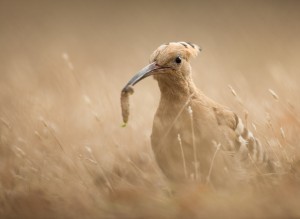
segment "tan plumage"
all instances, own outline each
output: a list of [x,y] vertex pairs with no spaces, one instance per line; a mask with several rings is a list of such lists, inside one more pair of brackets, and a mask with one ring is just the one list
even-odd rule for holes
[[[199,52],[199,47],[194,44],[183,42],[172,42],[160,46],[151,56],[149,65],[142,70],[128,82],[123,91],[149,75],[153,75],[157,81],[161,92],[160,102],[154,118],[151,140],[152,147],[158,164],[167,177],[175,181],[180,181],[196,177],[201,181],[206,180],[209,174],[209,169],[211,169],[213,157],[216,151],[216,145],[220,144],[222,151],[214,162],[214,174],[210,177],[217,183],[224,181],[224,175],[228,174],[228,169],[242,169],[253,161],[260,163],[266,166],[271,166],[266,154],[258,140],[254,137],[252,133],[245,128],[240,118],[236,114],[226,107],[222,106],[203,94],[195,85],[192,79],[190,60],[192,57],[196,57]],[[184,158],[185,164],[183,165],[182,159]],[[178,135],[181,139],[179,144]]]

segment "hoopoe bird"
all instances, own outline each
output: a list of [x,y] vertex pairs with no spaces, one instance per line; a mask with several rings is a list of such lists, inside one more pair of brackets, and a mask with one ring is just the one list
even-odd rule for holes
[[[125,92],[141,80],[152,75],[157,82],[161,93],[159,105],[154,118],[151,139],[151,144],[157,163],[165,175],[170,179],[176,181],[180,181],[188,179],[196,179],[200,181],[211,180],[221,183],[224,179],[223,175],[228,173],[228,169],[233,169],[246,163],[248,165],[265,166],[272,170],[271,163],[265,150],[259,141],[244,125],[241,119],[232,111],[226,107],[217,103],[208,97],[200,90],[195,85],[192,78],[192,71],[190,63],[191,58],[196,57],[200,50],[198,46],[194,44],[185,42],[172,42],[159,46],[153,53],[150,58],[150,64],[145,67],[136,74],[127,84],[121,92]],[[221,156],[219,150],[225,152],[228,156]]]

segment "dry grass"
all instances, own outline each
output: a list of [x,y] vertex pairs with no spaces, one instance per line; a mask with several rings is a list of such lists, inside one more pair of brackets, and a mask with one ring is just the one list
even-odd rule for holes
[[[300,149],[299,54],[299,4],[293,1],[266,3],[255,3],[251,1],[242,5],[237,2],[226,5],[204,2],[195,4],[178,2],[172,6],[166,3],[161,6],[156,2],[150,5],[110,3],[50,2],[15,3],[2,1],[0,17],[1,27],[0,45],[2,53],[0,59],[0,218],[296,218],[300,217],[300,166],[299,155]],[[247,125],[267,148],[269,152],[281,165],[280,172],[275,176],[264,175],[254,171],[248,174],[251,180],[240,188],[222,191],[214,190],[210,184],[190,184],[174,188],[164,177],[156,164],[151,150],[150,139],[152,121],[160,94],[156,85],[150,78],[135,86],[135,93],[131,98],[131,114],[127,127],[121,128],[120,92],[130,76],[145,64],[151,52],[162,42],[188,40],[200,44],[204,52],[193,64],[195,82],[209,96],[235,110],[241,117],[245,116]],[[216,171],[212,162],[211,171]],[[157,28],[154,32],[148,29]],[[164,10],[169,5],[169,11]]]

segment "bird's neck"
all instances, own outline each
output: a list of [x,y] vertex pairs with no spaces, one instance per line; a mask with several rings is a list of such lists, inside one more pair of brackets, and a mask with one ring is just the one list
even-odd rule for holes
[[161,77],[157,80],[161,93],[161,102],[171,102],[173,103],[186,101],[189,97],[197,91],[197,89],[191,77],[192,76],[188,76],[183,78],[176,76],[170,75],[167,77]]

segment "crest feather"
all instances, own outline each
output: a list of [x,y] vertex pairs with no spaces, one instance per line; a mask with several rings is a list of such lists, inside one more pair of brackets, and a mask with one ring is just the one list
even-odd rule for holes
[[169,42],[171,43],[167,43],[160,46],[154,51],[150,58],[150,62],[156,61],[158,59],[162,60],[166,60],[170,58],[179,54],[188,61],[189,61],[191,57],[193,58],[197,56],[201,50],[198,45],[188,42]]

